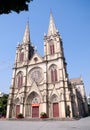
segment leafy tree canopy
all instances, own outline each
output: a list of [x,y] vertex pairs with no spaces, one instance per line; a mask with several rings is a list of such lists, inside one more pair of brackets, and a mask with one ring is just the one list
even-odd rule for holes
[[4,94],[0,99],[0,115],[5,116],[6,115],[7,103],[8,98],[8,94]]
[[0,0],[0,14],[8,14],[12,12],[13,11],[17,13],[21,13],[19,12],[26,10],[24,11],[28,11],[28,4],[32,1],[34,0]]

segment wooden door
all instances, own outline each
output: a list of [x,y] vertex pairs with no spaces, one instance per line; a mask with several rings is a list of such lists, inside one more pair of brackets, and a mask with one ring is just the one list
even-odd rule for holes
[[39,117],[39,106],[32,106],[32,117],[36,117],[34,118]]
[[59,117],[59,107],[58,103],[53,103],[53,117]]
[[20,112],[20,105],[16,105],[16,117]]

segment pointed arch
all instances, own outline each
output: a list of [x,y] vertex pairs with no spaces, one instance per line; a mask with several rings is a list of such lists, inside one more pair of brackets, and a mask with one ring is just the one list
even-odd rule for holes
[[20,101],[19,97],[15,99],[14,102],[16,105],[20,105]]
[[50,75],[51,79],[51,82],[56,82],[57,80],[57,66],[55,65],[51,65],[50,68],[50,73],[51,77]]
[[58,100],[59,102],[58,97],[56,94],[53,94],[51,97],[52,109],[53,118],[54,117],[59,117],[59,105]]
[[40,102],[40,97],[38,93],[34,91],[32,91],[28,96],[26,100],[27,103],[34,104],[39,104]]
[[19,90],[23,85],[23,72],[20,71],[20,73],[19,71],[16,77],[16,86]]
[[24,52],[20,52],[19,55],[19,61],[22,62],[24,61]]
[[51,55],[55,53],[54,44],[50,44],[50,53]]
[[26,112],[26,116],[37,117],[39,117],[39,110],[40,100],[40,96],[37,92],[33,91],[27,96],[26,103],[26,108],[25,106]]
[[53,94],[50,99],[52,103],[58,102],[58,96],[55,94]]
[[53,39],[50,39],[49,44],[49,52],[52,56],[55,52],[55,47]]
[[20,98],[18,97],[14,100],[13,109],[13,116],[17,117],[20,112]]

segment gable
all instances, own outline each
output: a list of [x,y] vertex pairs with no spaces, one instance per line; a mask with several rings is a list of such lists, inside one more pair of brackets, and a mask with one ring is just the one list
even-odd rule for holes
[[32,64],[34,64],[43,62],[43,58],[36,52],[33,56],[29,62],[30,66]]

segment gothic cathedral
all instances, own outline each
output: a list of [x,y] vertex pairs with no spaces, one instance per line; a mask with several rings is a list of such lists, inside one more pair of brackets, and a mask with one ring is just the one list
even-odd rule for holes
[[72,85],[69,80],[67,71],[66,66],[67,64],[65,60],[63,47],[63,43],[59,33],[55,25],[54,20],[52,14],[50,14],[50,19],[49,23],[48,34],[46,35],[45,33],[44,38],[44,57],[41,57],[38,53],[38,52],[34,50],[34,47],[31,42],[30,37],[29,27],[29,23],[27,23],[24,34],[23,39],[21,44],[19,44],[16,50],[16,56],[14,65],[13,70],[12,80],[11,83],[10,92],[8,100],[7,111],[7,118],[15,118],[19,113],[23,113],[24,118],[40,118],[40,113],[45,112],[49,118],[66,118],[68,113],[67,110],[70,112],[68,116],[72,118],[76,113],[77,115],[78,110],[77,108],[77,112],[75,112],[76,110],[74,106]]

